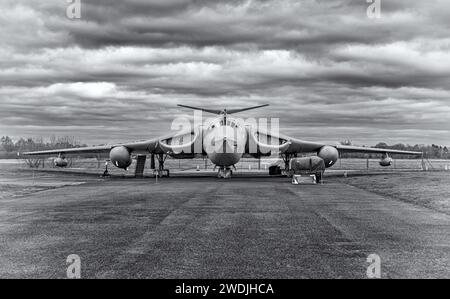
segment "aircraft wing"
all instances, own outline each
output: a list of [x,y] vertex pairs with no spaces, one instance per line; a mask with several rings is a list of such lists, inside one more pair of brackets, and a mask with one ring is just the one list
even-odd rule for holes
[[291,144],[286,150],[286,153],[292,153],[313,152],[317,152],[324,146],[328,145],[336,148],[340,152],[370,153],[381,154],[392,154],[415,155],[422,155],[422,152],[408,151],[397,150],[391,149],[375,148],[367,147],[347,146],[341,145],[330,145],[321,143],[311,142],[295,139],[291,139],[287,141]]
[[290,146],[286,149],[286,153],[296,153],[313,152],[317,152],[324,146],[328,145],[336,148],[340,152],[370,153],[381,154],[391,154],[414,155],[422,155],[422,152],[408,151],[397,150],[391,149],[375,148],[367,147],[347,146],[341,145],[330,145],[321,143],[311,142],[296,139],[288,139]]
[[183,152],[184,150],[192,147],[194,142],[197,141],[200,134],[198,130],[191,130],[193,131],[188,131],[171,134],[155,139],[109,145],[93,147],[72,148],[66,149],[59,149],[42,151],[26,152],[21,154],[21,156],[49,156],[62,154],[66,156],[80,156],[94,154],[108,154],[113,148],[121,146],[126,147],[131,154],[171,154]]
[[20,154],[20,155],[27,156],[49,156],[63,154],[70,155],[93,154],[104,154],[109,153],[113,146],[100,146],[98,147],[83,147],[77,148],[63,149],[47,150],[43,151],[25,152]]
[[389,149],[376,148],[364,147],[349,146],[341,145],[336,145],[338,146],[334,146],[341,152],[350,152],[369,153],[394,154],[415,155],[422,155],[422,152],[408,151],[397,150]]
[[67,156],[72,156],[96,154],[109,154],[109,153],[113,147],[123,146],[129,149],[131,153],[139,153],[146,152],[147,154],[156,151],[159,140],[155,139],[156,140],[141,141],[129,143],[117,144],[103,146],[89,147],[72,148],[64,149],[60,149],[41,151],[25,152],[20,155],[27,156],[49,156],[63,154]]
[[328,145],[334,147],[341,152],[377,153],[382,154],[392,154],[415,155],[422,155],[422,152],[407,151],[388,149],[364,147],[337,145],[329,145],[324,143],[307,141],[293,138],[279,134],[273,134],[266,131],[258,130],[254,131],[249,131],[253,141],[258,145],[258,149],[262,149],[265,151],[277,150],[282,153],[289,154],[303,153],[318,152],[323,147]]

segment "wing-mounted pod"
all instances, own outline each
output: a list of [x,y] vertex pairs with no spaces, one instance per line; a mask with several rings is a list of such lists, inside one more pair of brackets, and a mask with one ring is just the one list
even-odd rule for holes
[[324,146],[317,152],[317,156],[324,160],[325,164],[325,165],[327,168],[331,167],[338,161],[339,157],[339,152],[335,147],[331,146]]
[[386,154],[383,154],[381,159],[379,163],[380,166],[384,167],[388,167],[392,165],[393,161],[394,160],[390,157],[388,153],[384,153]]
[[110,152],[110,160],[113,164],[115,166],[118,168],[127,170],[128,168],[132,163],[132,158],[130,149],[124,146],[118,146],[113,148],[112,148]]

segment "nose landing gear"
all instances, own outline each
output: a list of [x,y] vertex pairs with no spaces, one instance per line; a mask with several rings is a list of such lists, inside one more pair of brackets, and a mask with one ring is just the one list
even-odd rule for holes
[[218,172],[218,178],[222,178],[227,179],[231,178],[233,172],[231,168],[227,167],[221,167]]

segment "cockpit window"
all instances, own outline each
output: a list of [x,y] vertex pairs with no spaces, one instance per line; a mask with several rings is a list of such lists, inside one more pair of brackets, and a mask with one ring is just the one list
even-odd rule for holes
[[231,126],[232,128],[237,127],[237,124],[233,121],[228,120],[227,122],[227,126]]
[[235,128],[239,127],[238,123],[235,121],[231,119],[227,119],[225,123],[224,119],[220,119],[222,120],[216,120],[218,121],[213,124],[211,124],[209,128],[212,129],[216,128],[217,127],[226,126],[224,125],[229,126],[233,128]]

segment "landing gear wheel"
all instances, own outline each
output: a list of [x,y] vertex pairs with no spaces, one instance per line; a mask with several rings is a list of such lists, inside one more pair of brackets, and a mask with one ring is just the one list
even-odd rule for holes
[[229,168],[220,168],[218,172],[218,178],[222,178],[227,179],[231,178],[231,177],[233,173],[233,171]]
[[158,178],[166,177],[170,177],[170,171],[167,169],[161,169],[163,170],[158,170],[155,172],[154,172],[156,176],[160,177]]
[[228,169],[225,170],[225,174],[224,178],[227,179],[231,178],[232,174],[232,170],[228,168]]

